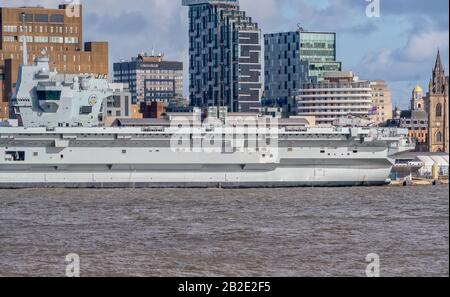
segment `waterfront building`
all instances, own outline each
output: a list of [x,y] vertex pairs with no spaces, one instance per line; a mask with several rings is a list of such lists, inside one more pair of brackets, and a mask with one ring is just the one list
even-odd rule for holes
[[151,102],[149,101],[145,101],[140,103],[140,108],[142,115],[143,113],[143,118],[158,118],[156,119],[162,118],[162,116],[166,113],[167,107],[163,102],[159,102],[155,101]]
[[143,114],[140,111],[140,106],[136,104],[132,104],[131,107],[131,118],[134,119],[141,119],[143,118]]
[[190,95],[190,105],[206,109],[211,106],[225,106],[230,112],[247,112],[259,107],[262,94],[262,58],[261,31],[258,26],[246,13],[240,9],[238,0],[183,0],[182,4],[189,7],[189,47],[190,63],[189,67]]
[[328,32],[307,32],[300,28],[299,30],[291,32],[273,33],[264,35],[265,50],[265,97],[272,99],[285,99],[291,96],[297,91],[301,84],[309,80],[318,81],[323,80],[325,72],[334,72],[342,70],[342,63],[337,61],[336,54],[336,33]]
[[371,118],[372,122],[376,125],[379,125],[388,121],[393,118],[393,108],[392,103],[391,92],[388,86],[385,81],[379,80],[374,81],[370,81],[370,85],[372,89],[372,106],[373,108]]
[[25,32],[27,36],[27,56],[25,61],[31,64],[44,50],[49,58],[51,70],[55,70],[60,73],[75,74],[89,74],[108,76],[108,42],[87,42],[83,44],[82,5],[62,4],[56,9],[51,9],[40,7],[0,7],[0,119],[5,119],[9,117],[9,98],[14,91],[18,74],[18,68],[22,61],[22,33]]
[[426,100],[426,104],[429,120],[429,128],[428,147],[430,152],[444,152],[449,153],[449,106],[448,102],[449,90],[449,78],[445,76],[445,71],[441,59],[440,53],[438,50],[435,66],[432,73],[432,78],[429,84],[429,91]]
[[124,61],[118,62],[113,64],[114,76],[114,82],[127,83],[130,87],[130,91],[132,95],[132,103],[140,105],[141,102],[161,102],[167,105],[175,100],[183,97],[183,63],[178,61],[166,61],[162,54],[157,55],[153,54],[142,53],[128,61]]
[[103,122],[105,126],[110,126],[118,118],[129,118],[133,117],[132,110],[131,94],[129,91],[128,85],[124,84],[114,83],[116,84],[110,84],[110,87],[116,90],[113,95],[106,98],[103,109]]
[[395,164],[392,170],[392,178],[398,180],[412,177],[418,178],[435,179],[439,177],[448,177],[449,173],[449,155],[444,153],[414,152],[404,152],[395,156]]
[[351,72],[330,72],[324,74],[324,80],[319,82],[308,82],[303,84],[295,97],[297,115],[302,116],[315,116],[317,125],[322,124],[329,125],[338,119],[349,115],[365,119],[369,119],[369,113],[372,107],[372,89],[369,81],[361,80]]
[[400,127],[408,129],[408,134],[411,141],[415,143],[417,152],[424,152],[428,151],[427,143],[428,141],[428,115],[426,111],[425,106],[424,96],[422,88],[418,85],[416,85],[412,93],[410,104],[410,109],[405,111],[401,112],[399,124]]

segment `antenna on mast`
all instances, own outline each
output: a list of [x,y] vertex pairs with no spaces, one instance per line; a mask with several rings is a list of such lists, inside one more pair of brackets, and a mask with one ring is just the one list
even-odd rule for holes
[[26,16],[25,12],[22,12],[21,16],[22,18],[22,44],[23,50],[22,48],[23,61],[23,65],[26,66],[28,65],[28,58],[27,43],[25,30],[26,30],[25,24],[25,20]]

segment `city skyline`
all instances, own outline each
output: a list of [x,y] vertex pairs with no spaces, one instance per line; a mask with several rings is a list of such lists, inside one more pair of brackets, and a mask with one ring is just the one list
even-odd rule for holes
[[[386,80],[393,93],[393,104],[406,109],[410,99],[411,91],[418,82],[426,92],[437,49],[440,48],[444,67],[448,71],[448,1],[438,0],[431,2],[398,0],[390,1],[381,0],[381,18],[368,18],[365,13],[368,2],[361,0],[316,1],[306,0],[266,0],[256,9],[252,0],[239,0],[242,9],[247,11],[260,26],[263,33],[295,30],[298,24],[311,31],[335,31],[337,35],[337,59],[343,62],[343,70],[353,70],[360,78],[373,80],[380,79]],[[189,58],[187,33],[188,27],[187,9],[181,5],[181,1],[143,0],[135,0],[133,6],[116,0],[108,0],[108,10],[104,9],[105,0],[82,1],[85,34],[84,40],[104,40],[110,42],[110,66],[121,59],[127,59],[143,51],[164,52],[168,59],[183,61],[186,66]],[[2,6],[37,5],[53,7],[68,1],[47,0],[43,1],[3,0]],[[187,66],[185,68],[184,95],[188,94]]]

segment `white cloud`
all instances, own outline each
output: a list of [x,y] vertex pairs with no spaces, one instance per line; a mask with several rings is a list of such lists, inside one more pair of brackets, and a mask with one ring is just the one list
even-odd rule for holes
[[430,71],[434,65],[437,49],[440,48],[444,62],[448,62],[448,52],[449,48],[448,31],[438,31],[426,30],[412,35],[405,46],[396,49],[382,48],[365,56],[361,63],[356,67],[359,72],[363,73],[366,77],[373,78],[379,78],[393,81],[418,80],[423,80],[430,75]]
[[429,59],[436,54],[436,49],[439,48],[444,52],[447,52],[449,47],[449,31],[438,31],[426,30],[410,37],[409,41],[404,50],[405,58],[411,61],[425,61]]

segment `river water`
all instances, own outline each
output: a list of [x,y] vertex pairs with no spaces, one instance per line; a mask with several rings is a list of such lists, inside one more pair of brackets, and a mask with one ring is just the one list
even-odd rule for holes
[[58,189],[0,190],[0,276],[64,276],[66,269],[65,256],[71,252],[80,255],[80,276],[365,276],[366,256],[371,253],[379,254],[381,276],[449,276],[449,190],[448,186],[426,187],[313,188],[222,190],[218,189],[172,189],[74,190]]

